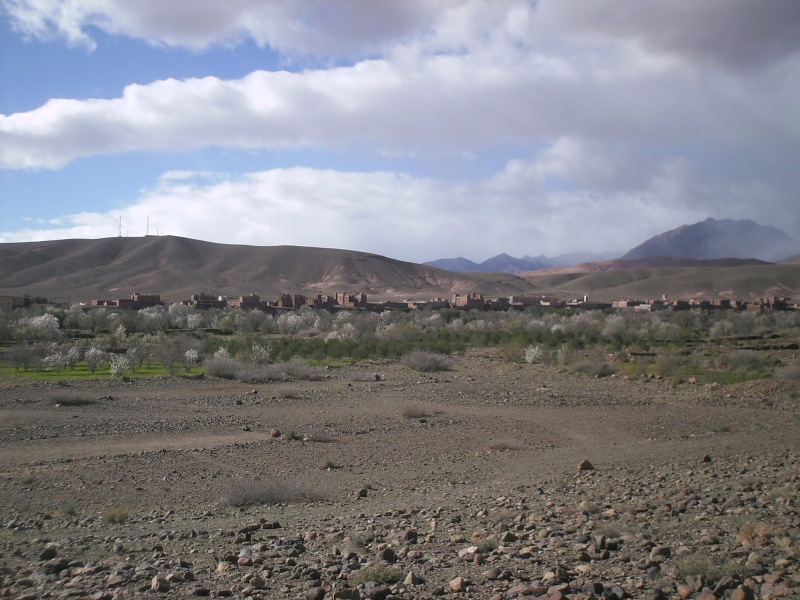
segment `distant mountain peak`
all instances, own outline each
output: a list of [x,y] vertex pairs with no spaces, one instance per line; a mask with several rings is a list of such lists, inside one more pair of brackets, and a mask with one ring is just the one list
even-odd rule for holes
[[726,258],[755,259],[770,262],[778,262],[798,253],[800,249],[800,244],[779,228],[768,226],[763,226],[751,220],[718,219],[709,218],[694,224],[681,226],[653,237],[626,253],[622,258],[627,259],[637,259],[655,257],[689,258],[709,260]]

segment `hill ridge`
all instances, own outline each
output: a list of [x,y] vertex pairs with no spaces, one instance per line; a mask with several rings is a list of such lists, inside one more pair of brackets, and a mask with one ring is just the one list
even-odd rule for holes
[[9,295],[36,294],[50,296],[70,296],[83,300],[130,296],[134,292],[159,293],[173,301],[184,299],[195,293],[207,292],[238,296],[253,292],[268,297],[286,293],[300,293],[307,295],[362,291],[380,297],[395,298],[410,294],[434,297],[475,291],[489,295],[510,295],[530,292],[532,287],[523,279],[510,275],[486,274],[461,274],[365,252],[346,250],[285,245],[279,246],[255,246],[209,242],[176,236],[150,236],[135,238],[111,238],[10,243],[0,244],[0,294]]

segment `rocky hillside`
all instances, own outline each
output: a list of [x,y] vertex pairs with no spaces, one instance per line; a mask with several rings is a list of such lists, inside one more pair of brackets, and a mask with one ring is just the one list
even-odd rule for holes
[[357,251],[286,246],[266,247],[219,244],[172,236],[135,238],[111,238],[91,240],[66,240],[0,244],[0,295],[20,295],[27,293],[55,298],[83,299],[124,297],[136,292],[161,294],[165,298],[176,301],[201,291],[236,296],[254,292],[269,298],[285,292],[307,294],[362,291],[379,298],[417,297],[428,298],[475,291],[489,295],[509,295],[529,292],[532,288],[526,281],[513,275],[481,274],[461,274]]

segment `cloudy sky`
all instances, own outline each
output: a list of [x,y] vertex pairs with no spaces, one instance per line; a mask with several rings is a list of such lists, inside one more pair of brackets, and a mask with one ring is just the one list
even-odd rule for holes
[[366,251],[417,262],[461,255],[478,262],[504,251],[514,256],[627,250],[655,234],[709,217],[748,219],[780,227],[800,240],[800,3],[795,0],[653,0],[370,0],[0,0],[0,242],[118,236],[140,236],[150,232],[228,243],[332,247]]

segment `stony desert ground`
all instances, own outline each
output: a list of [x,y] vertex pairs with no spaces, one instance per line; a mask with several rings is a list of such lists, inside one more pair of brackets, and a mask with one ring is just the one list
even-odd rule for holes
[[[512,364],[490,349],[453,357],[451,371],[423,375],[391,360],[324,369],[318,380],[256,385],[180,377],[51,384],[11,377],[0,383],[0,598],[232,597],[237,598],[704,598],[800,598],[800,380],[770,379],[723,386],[680,384],[661,379],[589,378],[552,365]],[[83,406],[57,406],[54,401],[67,387],[96,402]],[[800,360],[787,350],[782,360]]]

